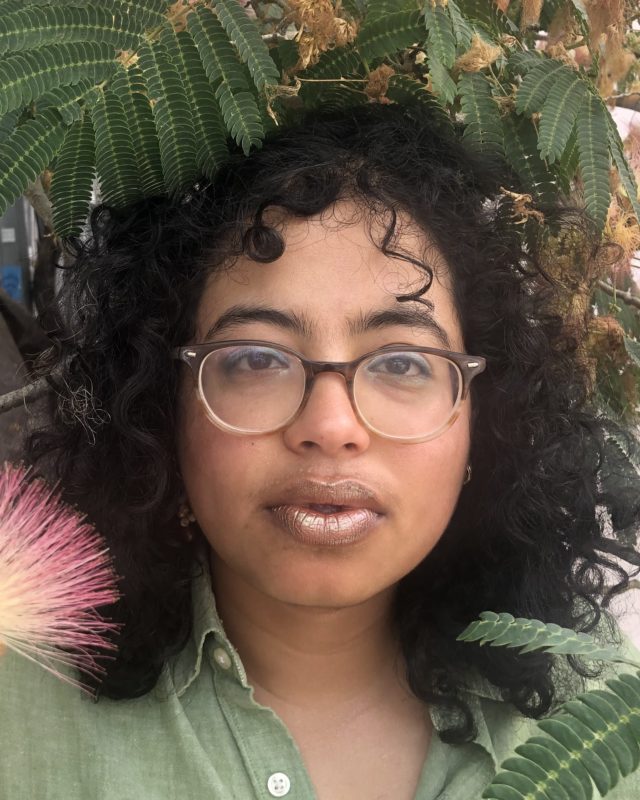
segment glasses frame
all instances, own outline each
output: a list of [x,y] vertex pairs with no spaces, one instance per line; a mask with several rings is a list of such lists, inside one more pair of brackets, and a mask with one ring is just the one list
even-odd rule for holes
[[[454,424],[460,413],[462,404],[467,397],[472,379],[484,371],[486,366],[486,358],[435,348],[402,344],[385,346],[364,354],[356,359],[346,362],[334,362],[310,360],[292,348],[276,343],[264,340],[239,339],[182,346],[171,350],[172,357],[183,362],[189,366],[194,377],[200,401],[213,424],[228,432],[240,435],[260,435],[274,433],[287,427],[301,414],[306,405],[317,376],[324,373],[336,373],[342,375],[345,380],[351,405],[358,419],[367,429],[384,438],[406,443],[417,443],[434,439]],[[353,387],[354,378],[360,364],[373,356],[400,351],[424,353],[443,357],[453,363],[461,377],[460,388],[449,419],[435,431],[426,436],[402,437],[386,434],[373,427],[363,416],[355,399]],[[208,404],[202,386],[202,365],[209,354],[218,350],[236,346],[260,346],[276,349],[295,357],[302,363],[305,374],[304,392],[297,410],[282,424],[270,430],[249,430],[230,425],[217,417]]]

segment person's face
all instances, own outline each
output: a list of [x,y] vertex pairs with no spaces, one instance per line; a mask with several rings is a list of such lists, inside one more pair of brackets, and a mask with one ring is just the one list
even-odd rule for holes
[[[214,553],[215,567],[272,599],[294,604],[337,608],[360,603],[395,585],[428,555],[446,528],[457,501],[468,461],[470,408],[467,399],[455,423],[434,440],[408,444],[380,437],[364,427],[352,408],[343,376],[335,373],[318,374],[304,410],[285,428],[273,433],[243,436],[221,430],[209,420],[190,374],[185,370],[179,417],[178,448],[182,476],[193,512]],[[348,226],[336,224],[341,214],[353,212],[353,207],[343,203],[335,207],[335,218],[288,219],[284,232],[287,249],[277,261],[263,265],[241,257],[231,268],[211,276],[198,310],[196,342],[238,339],[265,340],[290,347],[313,360],[348,361],[385,345],[404,343],[463,352],[463,342],[444,261],[432,246],[426,251],[436,276],[424,298],[433,303],[433,311],[414,301],[400,303],[394,298],[423,286],[426,274],[407,262],[385,256],[369,239],[364,222]],[[337,501],[334,483],[360,484],[374,510],[360,513],[367,523],[355,539],[328,536],[326,543],[290,527],[274,510],[274,506],[308,505],[310,484],[315,503]],[[237,305],[274,309],[307,322],[307,329],[297,330],[269,321],[239,319],[209,337],[208,332],[227,311]],[[397,323],[362,329],[351,324],[374,312],[411,308],[433,318],[448,339],[449,347],[428,327]],[[413,228],[404,234],[400,244],[419,259],[423,257],[425,239]],[[321,487],[328,484],[326,499]]]

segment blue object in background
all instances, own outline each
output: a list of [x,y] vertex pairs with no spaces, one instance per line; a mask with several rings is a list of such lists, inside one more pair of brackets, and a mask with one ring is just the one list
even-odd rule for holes
[[20,302],[24,302],[23,270],[21,266],[13,265],[4,265],[0,267],[0,287],[13,299]]

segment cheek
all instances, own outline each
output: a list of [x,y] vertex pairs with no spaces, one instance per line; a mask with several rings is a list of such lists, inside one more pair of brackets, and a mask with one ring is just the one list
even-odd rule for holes
[[433,544],[445,529],[456,505],[465,476],[470,444],[469,428],[467,420],[460,420],[445,435],[429,442],[398,448],[389,456],[389,463],[402,486],[403,508],[407,523],[418,531],[423,531],[429,541],[424,544]]

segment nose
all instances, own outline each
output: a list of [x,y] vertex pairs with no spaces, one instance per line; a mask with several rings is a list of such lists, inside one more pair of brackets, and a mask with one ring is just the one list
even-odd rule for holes
[[287,447],[296,452],[318,451],[328,456],[335,457],[342,455],[357,455],[368,448],[370,441],[370,433],[358,417],[352,405],[345,379],[341,374],[325,372],[316,376],[306,403],[296,418],[284,431],[284,440]]

